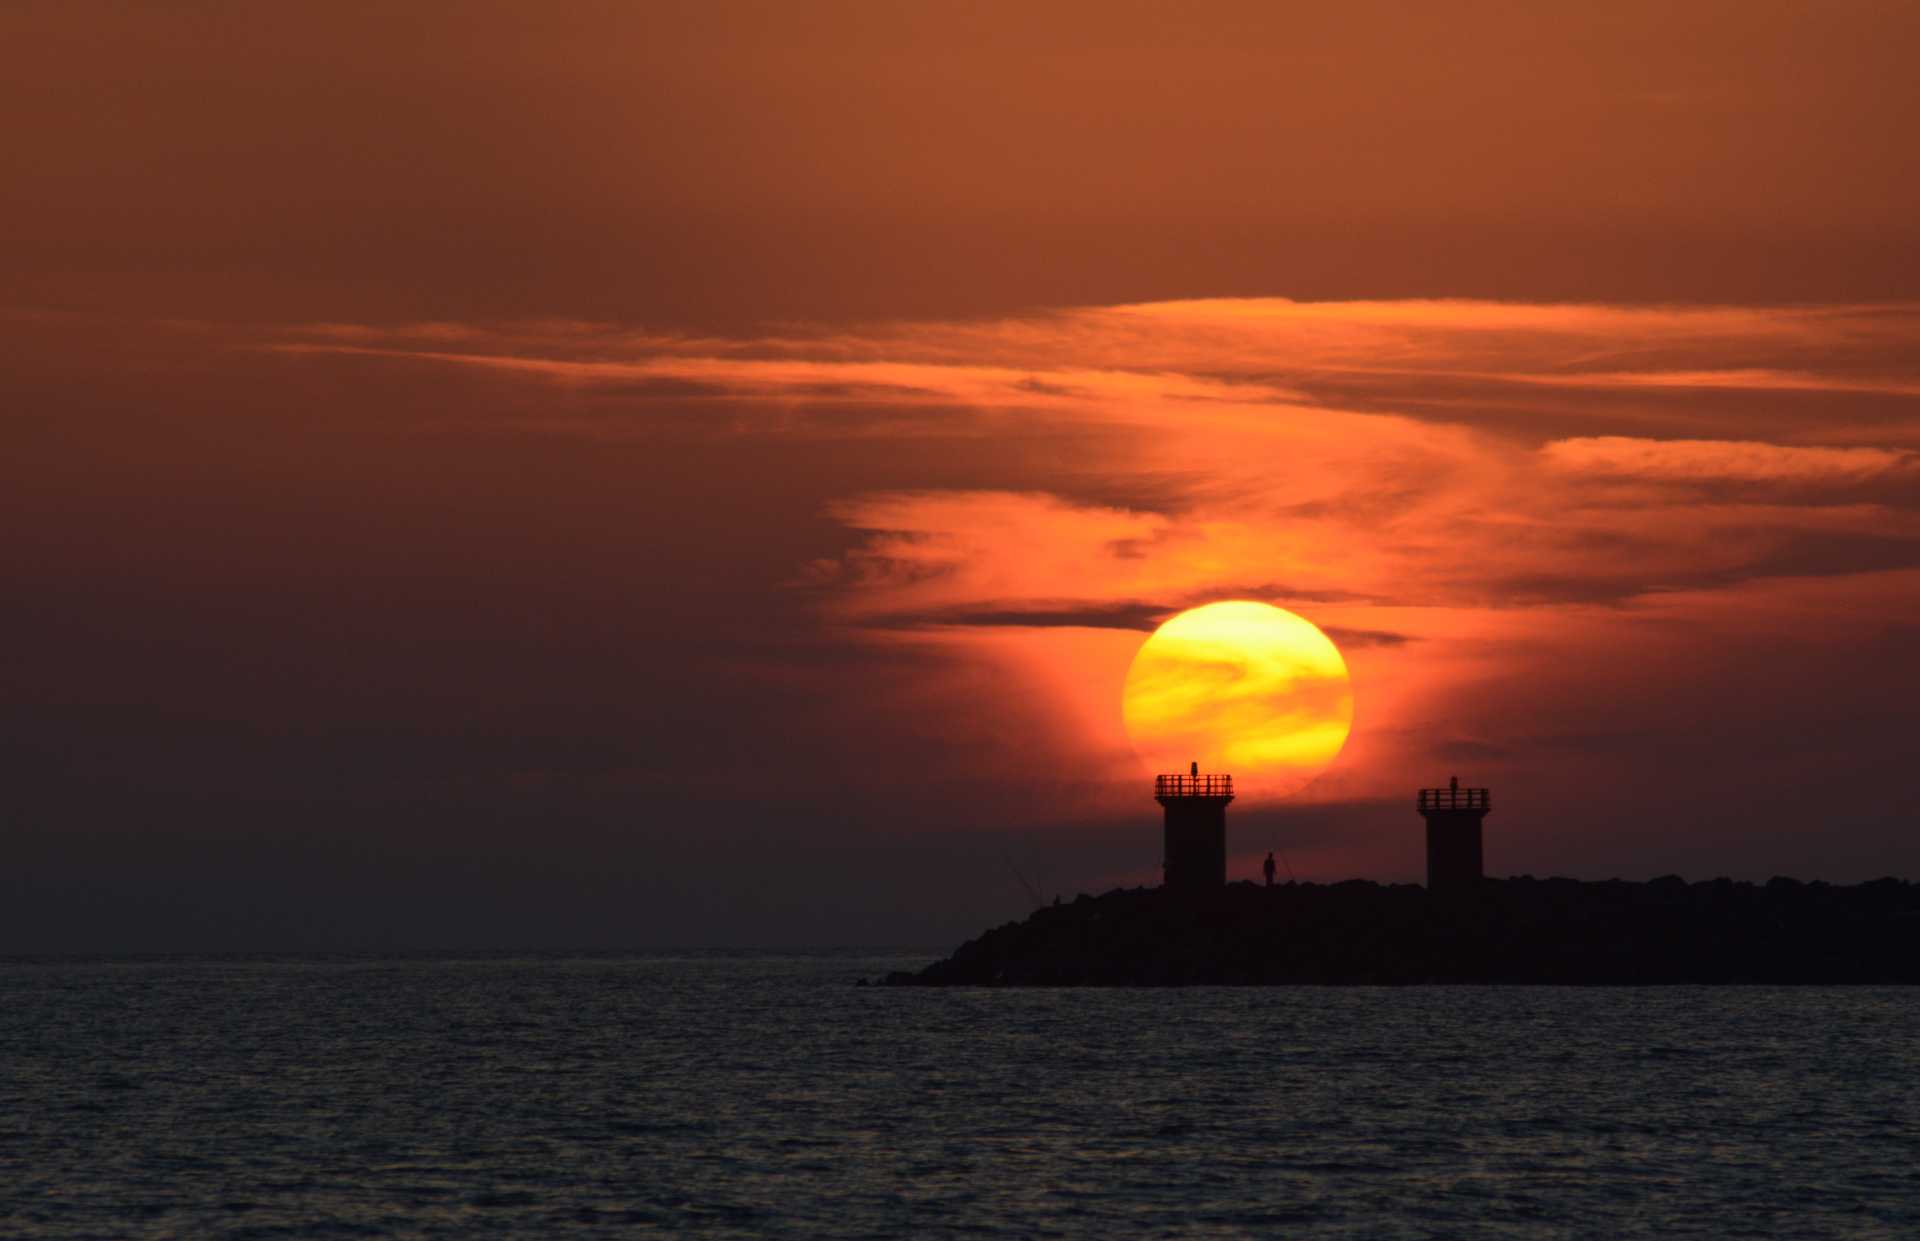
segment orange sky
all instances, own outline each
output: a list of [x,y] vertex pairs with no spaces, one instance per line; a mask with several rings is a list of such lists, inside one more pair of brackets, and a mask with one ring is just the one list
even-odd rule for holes
[[0,11],[0,106],[12,170],[0,183],[0,551],[0,753],[10,755],[0,808],[16,853],[0,942],[29,948],[468,943],[792,942],[940,942],[1020,911],[1012,870],[1069,893],[1150,876],[1158,837],[1117,712],[1128,659],[1158,618],[1212,598],[1262,598],[1331,632],[1354,675],[1355,732],[1331,771],[1286,809],[1235,807],[1238,853],[1284,845],[1303,876],[1419,877],[1412,789],[1458,773],[1497,791],[1488,862],[1498,872],[1865,877],[1920,871],[1906,769],[1920,685],[1920,179],[1914,171],[1913,5],[1740,3],[1591,6],[750,4],[13,4]]

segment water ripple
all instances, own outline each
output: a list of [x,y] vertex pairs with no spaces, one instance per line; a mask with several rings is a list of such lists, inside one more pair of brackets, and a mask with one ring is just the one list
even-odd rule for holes
[[1432,988],[1131,991],[907,991],[850,986],[919,958],[674,956],[0,962],[0,1234],[45,1236],[609,1236],[651,1231],[701,1237],[1245,1236],[1542,1238],[1707,1236],[1888,1237],[1920,1235],[1919,994],[1904,990]]

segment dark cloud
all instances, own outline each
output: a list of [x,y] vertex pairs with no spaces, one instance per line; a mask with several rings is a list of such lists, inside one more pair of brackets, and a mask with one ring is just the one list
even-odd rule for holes
[[1088,395],[1085,389],[1042,380],[1035,377],[1028,377],[1017,382],[1014,386],[1017,390],[1048,396],[1081,397]]
[[949,394],[931,389],[900,384],[866,383],[809,382],[792,385],[782,389],[783,394],[801,399],[832,400],[860,399],[867,401],[945,399]]
[[1095,604],[1031,605],[1004,608],[959,607],[916,613],[889,614],[864,622],[881,627],[914,628],[932,626],[1048,628],[1064,627],[1114,629],[1150,632],[1177,609],[1148,603],[1124,602]]
[[[1052,606],[1042,603],[1003,607],[957,607],[913,613],[893,613],[868,619],[862,623],[884,628],[915,628],[932,626],[1045,628],[1071,627],[1126,630],[1150,633],[1169,617],[1188,608],[1227,598],[1290,598],[1286,592],[1225,590],[1184,599],[1178,605],[1128,601],[1096,604],[1075,603]],[[1390,631],[1323,625],[1324,631],[1341,647],[1399,646],[1411,640],[1407,635]]]
[[732,389],[727,385],[674,377],[659,377],[631,381],[596,384],[590,390],[597,396],[605,398],[628,398],[648,401],[666,399],[691,399],[724,397],[732,394]]
[[1398,647],[1412,640],[1408,635],[1384,630],[1362,629],[1334,625],[1322,626],[1323,631],[1339,646],[1346,648],[1385,647]]

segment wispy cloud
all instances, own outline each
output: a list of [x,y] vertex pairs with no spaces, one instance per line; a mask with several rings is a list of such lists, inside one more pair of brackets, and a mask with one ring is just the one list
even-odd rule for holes
[[[1305,303],[1276,299],[1223,299],[1078,309],[1001,320],[886,324],[725,340],[671,338],[572,320],[496,326],[323,324],[289,331],[267,347],[489,370],[606,397],[590,423],[595,434],[659,435],[651,404],[705,405],[709,433],[883,438],[912,447],[961,436],[1002,442],[1007,469],[1046,453],[1042,488],[963,487],[846,496],[833,511],[862,541],[811,576],[840,616],[1066,616],[1195,597],[1245,581],[1284,582],[1304,597],[1513,605],[1609,598],[1770,573],[1806,558],[1799,549],[1861,541],[1884,547],[1916,536],[1916,506],[1889,484],[1911,477],[1917,412],[1890,412],[1884,401],[1920,392],[1920,306],[1632,307],[1449,301]],[[1702,406],[1710,392],[1760,399],[1818,392],[1826,405]],[[1723,491],[1738,484],[1792,484],[1767,502]],[[527,425],[564,434],[582,430],[577,409]],[[1723,489],[1678,500],[1647,489],[1679,484]],[[1635,405],[1592,404],[1594,393],[1633,394]],[[1116,493],[1143,497],[1132,507],[1098,500]],[[1070,456],[1048,436],[1080,435]]]
[[1816,482],[1842,486],[1890,474],[1913,475],[1920,472],[1920,454],[1902,450],[1852,447],[1807,447],[1734,440],[1655,440],[1615,435],[1559,440],[1541,449],[1551,465],[1566,471],[1620,477],[1680,481]]
[[[796,575],[828,622],[877,643],[917,642],[1018,671],[1105,754],[1125,754],[1109,709],[1131,643],[1170,612],[1216,598],[1257,597],[1294,607],[1334,632],[1363,681],[1354,750],[1320,786],[1326,796],[1377,796],[1360,773],[1425,734],[1417,723],[1485,668],[1494,642],[1504,665],[1550,670],[1617,624],[1673,626],[1684,612],[1724,640],[1725,625],[1708,601],[1737,592],[1749,607],[1767,607],[1766,583],[1893,582],[1920,565],[1920,497],[1913,486],[1920,428],[1920,306],[1632,307],[1445,301],[1311,303],[1252,298],[1100,307],[990,320],[788,330],[730,340],[661,338],[604,324],[313,326],[265,342],[276,351],[483,370],[569,398],[520,415],[519,429],[556,434],[783,437],[884,444],[902,475],[926,475],[965,442],[980,448],[946,484],[854,487],[829,506],[850,543]],[[1467,746],[1450,727],[1434,759],[1497,758],[1510,748],[1488,725]]]

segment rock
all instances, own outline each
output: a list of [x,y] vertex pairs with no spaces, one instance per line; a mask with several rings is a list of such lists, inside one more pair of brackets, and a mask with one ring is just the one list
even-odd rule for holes
[[1894,878],[1851,887],[1776,878],[1761,886],[1723,878],[1689,885],[1674,875],[1645,883],[1524,878],[1485,881],[1477,891],[1437,899],[1421,887],[1352,880],[1337,884],[1234,885],[1200,898],[1153,889],[1118,890],[1039,910],[1025,921],[994,928],[917,973],[890,973],[885,985],[1085,985],[1519,983],[1592,984],[1703,983],[1920,983],[1920,887]]

